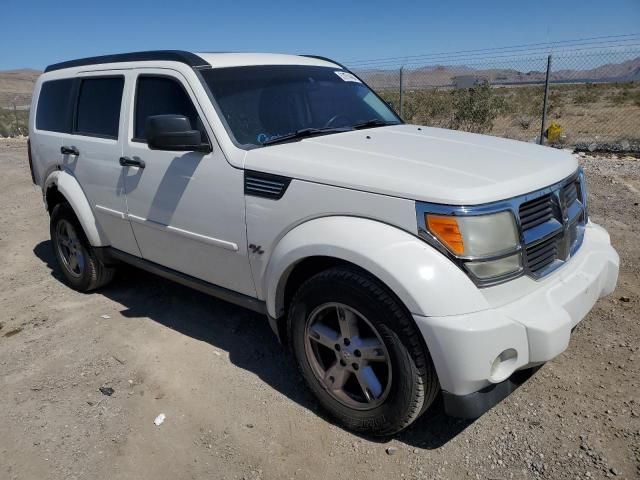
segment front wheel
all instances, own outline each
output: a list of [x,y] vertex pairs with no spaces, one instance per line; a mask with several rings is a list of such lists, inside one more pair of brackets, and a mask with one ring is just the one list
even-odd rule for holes
[[435,400],[439,387],[433,364],[415,324],[403,307],[385,288],[367,274],[354,269],[340,267],[327,270],[312,277],[301,286],[293,299],[289,314],[290,341],[300,369],[307,383],[322,405],[346,427],[353,430],[374,435],[391,435],[409,426]]

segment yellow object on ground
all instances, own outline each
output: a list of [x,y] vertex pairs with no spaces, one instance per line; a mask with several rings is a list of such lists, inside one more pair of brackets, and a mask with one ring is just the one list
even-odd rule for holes
[[548,141],[553,143],[559,139],[562,132],[562,128],[558,123],[554,122],[552,122],[549,126],[546,131],[546,136]]

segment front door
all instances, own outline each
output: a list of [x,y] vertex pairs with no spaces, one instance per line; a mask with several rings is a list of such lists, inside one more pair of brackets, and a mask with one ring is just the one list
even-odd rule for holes
[[[251,296],[255,294],[247,253],[242,170],[234,168],[227,162],[211,131],[204,127],[202,112],[187,82],[181,74],[167,69],[140,69],[137,74],[135,90],[130,109],[128,134],[124,144],[124,156],[144,163],[144,168],[128,166],[125,180],[128,208],[128,215],[143,258],[220,286]],[[202,131],[203,141],[210,141],[214,150],[208,154],[197,152],[177,152],[149,150],[145,137],[145,122],[150,115],[179,114],[190,118],[193,128]]]

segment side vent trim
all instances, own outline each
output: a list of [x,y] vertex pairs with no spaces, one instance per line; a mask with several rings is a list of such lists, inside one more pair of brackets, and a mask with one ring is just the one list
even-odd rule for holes
[[285,193],[291,181],[291,178],[255,171],[245,170],[244,175],[244,194],[276,200],[279,200]]

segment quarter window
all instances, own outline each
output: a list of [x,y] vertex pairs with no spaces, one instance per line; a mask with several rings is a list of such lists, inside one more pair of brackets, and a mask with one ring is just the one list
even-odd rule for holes
[[71,129],[72,105],[73,79],[63,79],[43,82],[38,101],[36,116],[36,129],[65,133],[69,133]]
[[109,78],[94,78],[82,79],[78,97],[76,124],[74,132],[83,135],[96,136],[117,139],[124,82],[124,77],[111,77]]
[[180,83],[171,78],[156,76],[142,76],[138,78],[135,111],[134,140],[146,140],[145,129],[146,119],[151,116],[167,114],[182,115],[190,119],[192,128],[199,130],[203,134],[203,129],[194,105]]

